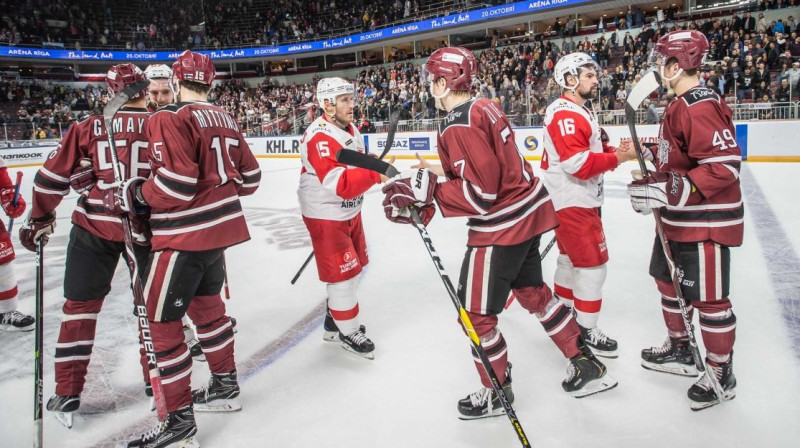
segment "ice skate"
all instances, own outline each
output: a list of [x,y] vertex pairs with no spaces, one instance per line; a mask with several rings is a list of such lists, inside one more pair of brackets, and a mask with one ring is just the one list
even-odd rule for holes
[[[327,342],[335,342],[339,340],[339,329],[331,315],[329,310],[327,310],[323,325],[324,332],[323,335],[323,340]],[[362,333],[366,334],[366,329],[364,325],[360,325],[359,329]]]
[[9,312],[0,314],[0,330],[12,332],[23,332],[32,331],[35,326],[35,319],[31,316],[23,314],[15,310]]
[[338,337],[341,342],[344,349],[368,359],[374,359],[374,344],[360,329],[349,335],[345,335],[340,332]]
[[645,369],[684,376],[696,377],[698,373],[690,347],[688,339],[679,339],[668,337],[661,347],[654,347],[647,349],[643,349],[641,355],[642,359],[641,364]]
[[242,409],[241,403],[236,398],[240,395],[240,390],[237,379],[237,373],[235,370],[229,373],[212,374],[207,386],[203,387],[192,392],[192,399],[195,411],[200,412],[231,412],[238,411]]
[[[490,387],[484,387],[479,390],[471,394],[458,402],[459,419],[466,420],[478,419],[491,417],[505,415],[506,411],[501,402],[496,392]],[[514,396],[512,388],[511,372],[511,364],[509,364],[506,370],[506,378],[502,385],[503,390],[509,403],[513,404],[514,400]]]
[[191,406],[187,406],[168,414],[165,420],[158,422],[153,429],[139,438],[128,443],[128,448],[199,448],[200,444],[194,437],[197,431],[193,410]]
[[48,401],[46,406],[47,410],[53,412],[56,419],[66,427],[71,429],[73,425],[73,414],[80,406],[80,399],[79,395],[62,396],[54,395]]
[[597,327],[591,328],[585,328],[579,325],[581,333],[586,344],[592,351],[595,355],[608,358],[617,358],[618,354],[617,350],[618,346],[617,341],[607,336],[602,330]]
[[562,386],[565,391],[576,398],[580,398],[607,390],[616,387],[618,383],[615,379],[608,375],[606,367],[597,359],[589,348],[581,342],[579,348],[582,353],[570,359],[567,371],[568,377],[562,382]]
[[[686,393],[691,401],[690,406],[693,411],[697,411],[711,407],[725,401],[731,400],[735,397],[736,379],[732,370],[732,360],[726,363],[718,363],[706,359],[706,371],[698,380]],[[714,377],[723,390],[723,397],[721,401],[718,398],[712,381],[710,375],[714,375]]]

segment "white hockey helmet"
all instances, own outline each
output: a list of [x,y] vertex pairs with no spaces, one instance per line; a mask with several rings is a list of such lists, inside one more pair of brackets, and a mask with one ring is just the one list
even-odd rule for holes
[[154,64],[146,67],[144,72],[148,80],[157,79],[170,79],[172,76],[172,71],[167,65],[161,64]]
[[320,106],[324,109],[325,105],[324,102],[326,99],[332,104],[334,104],[336,98],[341,95],[350,94],[354,94],[355,90],[353,84],[340,77],[332,77],[330,78],[323,78],[318,82],[316,92],[317,100]]
[[581,52],[575,52],[561,57],[557,62],[554,68],[554,76],[557,83],[564,89],[574,90],[578,86],[567,86],[566,75],[569,74],[573,76],[577,79],[579,76],[579,69],[592,67],[595,71],[600,72],[600,67],[588,54]]

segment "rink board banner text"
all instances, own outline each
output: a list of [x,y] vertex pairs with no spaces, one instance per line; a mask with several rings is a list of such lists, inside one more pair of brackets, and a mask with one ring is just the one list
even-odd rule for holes
[[[749,161],[767,161],[800,162],[800,141],[796,137],[797,130],[800,126],[800,121],[787,121],[736,122],[736,137],[743,159]],[[433,131],[419,132],[398,132],[389,153],[399,159],[413,159],[417,153],[426,158],[437,158],[437,133]],[[276,136],[274,137],[247,137],[246,140],[256,158],[300,158],[300,136]],[[33,146],[0,148],[0,156],[8,167],[19,167],[43,164],[49,154],[57,148],[54,144],[44,146]],[[514,129],[514,137],[520,151],[527,160],[540,160],[543,149],[543,127],[523,127]],[[364,135],[367,152],[378,155],[383,152],[386,142],[386,133]],[[631,139],[627,126],[608,126],[603,128],[608,132],[611,146],[618,146],[621,140]],[[644,142],[656,142],[658,133],[658,125],[638,125],[637,130],[639,138]]]

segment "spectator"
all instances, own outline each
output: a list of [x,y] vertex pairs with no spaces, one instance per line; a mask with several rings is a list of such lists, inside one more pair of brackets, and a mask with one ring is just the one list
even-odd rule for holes
[[645,120],[647,124],[656,124],[659,122],[659,118],[658,113],[656,109],[656,104],[649,99],[644,99],[644,104],[646,108],[646,120]]

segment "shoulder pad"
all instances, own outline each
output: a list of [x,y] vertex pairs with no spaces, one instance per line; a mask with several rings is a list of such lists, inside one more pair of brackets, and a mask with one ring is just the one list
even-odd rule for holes
[[702,87],[698,87],[691,89],[683,95],[681,97],[687,105],[687,106],[691,106],[702,101],[713,100],[719,102],[720,98],[717,92],[711,89]]

